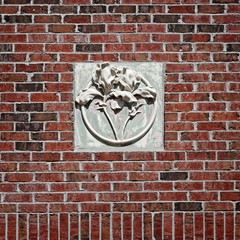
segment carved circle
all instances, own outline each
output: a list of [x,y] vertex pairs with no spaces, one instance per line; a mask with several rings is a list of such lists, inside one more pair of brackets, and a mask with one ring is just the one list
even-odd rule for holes
[[[105,137],[100,134],[92,127],[87,118],[86,113],[86,107],[83,105],[80,106],[83,121],[86,127],[91,134],[97,139],[102,142],[111,146],[124,146],[132,144],[144,137],[151,128],[153,124],[156,117],[157,111],[157,103],[158,102],[154,101],[153,106],[153,110],[147,125],[146,126],[142,131],[135,136],[127,139],[121,140],[117,140]],[[142,80],[141,80],[146,86],[150,86],[150,85],[146,79],[141,76],[142,78]],[[92,85],[91,81],[86,88],[90,88]]]

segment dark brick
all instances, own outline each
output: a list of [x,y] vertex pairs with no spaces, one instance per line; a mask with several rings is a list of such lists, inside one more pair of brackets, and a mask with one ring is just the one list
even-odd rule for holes
[[4,4],[29,4],[31,1],[32,0],[4,0]]
[[31,113],[31,121],[57,121],[57,113]]
[[112,13],[135,13],[136,11],[136,6],[130,5],[122,5],[120,6],[110,6],[109,8],[109,12]]
[[36,4],[60,4],[60,0],[34,0],[33,3]]
[[168,31],[171,32],[185,33],[190,32],[194,32],[194,25],[177,24],[176,24],[172,24],[168,26]]
[[236,211],[240,211],[240,202],[237,202],[236,205]]
[[180,180],[186,180],[188,177],[188,173],[186,172],[165,172],[160,174],[162,175],[160,176],[161,180],[173,181]]
[[52,14],[53,13],[67,14],[70,13],[77,13],[77,6],[51,6],[50,10]]
[[24,62],[26,58],[26,55],[24,54],[1,54],[0,57],[0,61],[3,62]]
[[177,23],[180,18],[180,15],[174,15],[170,14],[172,15],[155,15],[153,21],[153,22],[162,23]]
[[212,32],[210,33],[215,32],[223,32],[224,30],[224,26],[222,25],[198,25],[197,27],[197,31],[200,32]]
[[78,44],[76,47],[76,51],[81,52],[101,52],[102,50],[102,45],[100,44]]
[[175,211],[201,211],[202,209],[202,204],[199,202],[178,202],[176,203],[175,204]]
[[43,149],[43,144],[40,142],[16,142],[16,150],[23,151],[42,151]]
[[78,30],[79,32],[90,33],[96,33],[105,32],[105,25],[101,24],[97,25],[97,24],[95,25],[80,25],[78,26]]
[[43,124],[41,123],[17,123],[16,126],[16,131],[39,131],[43,130]]
[[240,52],[240,44],[227,44],[227,51]]
[[43,111],[43,103],[26,103],[28,104],[20,103],[22,104],[17,104],[16,109],[17,111],[22,112],[39,112]]
[[2,113],[1,116],[1,120],[4,121],[11,121],[26,122],[28,121],[28,114],[26,113],[18,113],[20,114],[14,113]]
[[8,52],[12,51],[12,44],[0,44],[0,52]]
[[93,4],[119,4],[120,2],[120,0],[93,0]]
[[106,6],[81,6],[80,9],[80,13],[92,14],[93,13],[106,13]]
[[39,92],[43,91],[43,84],[37,83],[25,83],[23,84],[17,84],[16,87],[16,91],[27,92],[37,92],[41,91]]
[[32,23],[32,17],[28,15],[9,15],[4,17],[5,22],[10,23]]

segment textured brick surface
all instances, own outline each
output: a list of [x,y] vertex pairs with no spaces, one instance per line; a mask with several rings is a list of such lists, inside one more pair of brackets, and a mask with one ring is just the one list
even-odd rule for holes
[[[240,239],[240,183],[240,153],[240,122],[239,65],[240,40],[239,13],[240,9],[239,0],[180,0],[0,0],[0,177],[0,239],[236,239]],[[81,153],[73,151],[73,64],[81,61],[155,61],[165,63],[165,151],[157,152],[129,152]]]

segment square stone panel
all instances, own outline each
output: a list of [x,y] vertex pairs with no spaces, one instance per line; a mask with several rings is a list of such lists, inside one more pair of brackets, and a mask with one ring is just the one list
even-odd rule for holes
[[164,130],[164,82],[163,78],[164,72],[162,63],[154,62],[85,62],[75,64],[75,70],[74,99],[76,99],[74,113],[74,145],[76,151],[88,151],[92,152],[111,151],[158,151],[163,150]]

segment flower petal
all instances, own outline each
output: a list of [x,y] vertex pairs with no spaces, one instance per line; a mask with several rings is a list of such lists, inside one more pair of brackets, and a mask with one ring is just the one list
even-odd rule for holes
[[140,88],[133,92],[134,97],[136,95],[142,96],[140,97],[154,99],[156,98],[156,90],[154,88],[150,87],[145,87],[147,88]]
[[122,99],[123,100],[128,103],[132,104],[136,104],[137,103],[137,99],[135,98],[131,92],[125,91],[113,90],[110,94],[109,92],[108,98],[114,97],[117,98],[121,97]]
[[79,94],[76,99],[76,102],[80,105],[86,105],[89,101],[93,100],[96,96],[101,96],[102,98],[102,95],[98,90],[89,88],[89,89],[82,90]]
[[112,87],[112,83],[116,75],[116,70],[112,67],[111,67],[109,63],[105,62],[106,63],[98,64],[97,64],[96,68],[93,72],[92,77],[92,81],[98,88],[103,90],[104,94],[106,94],[110,91]]

